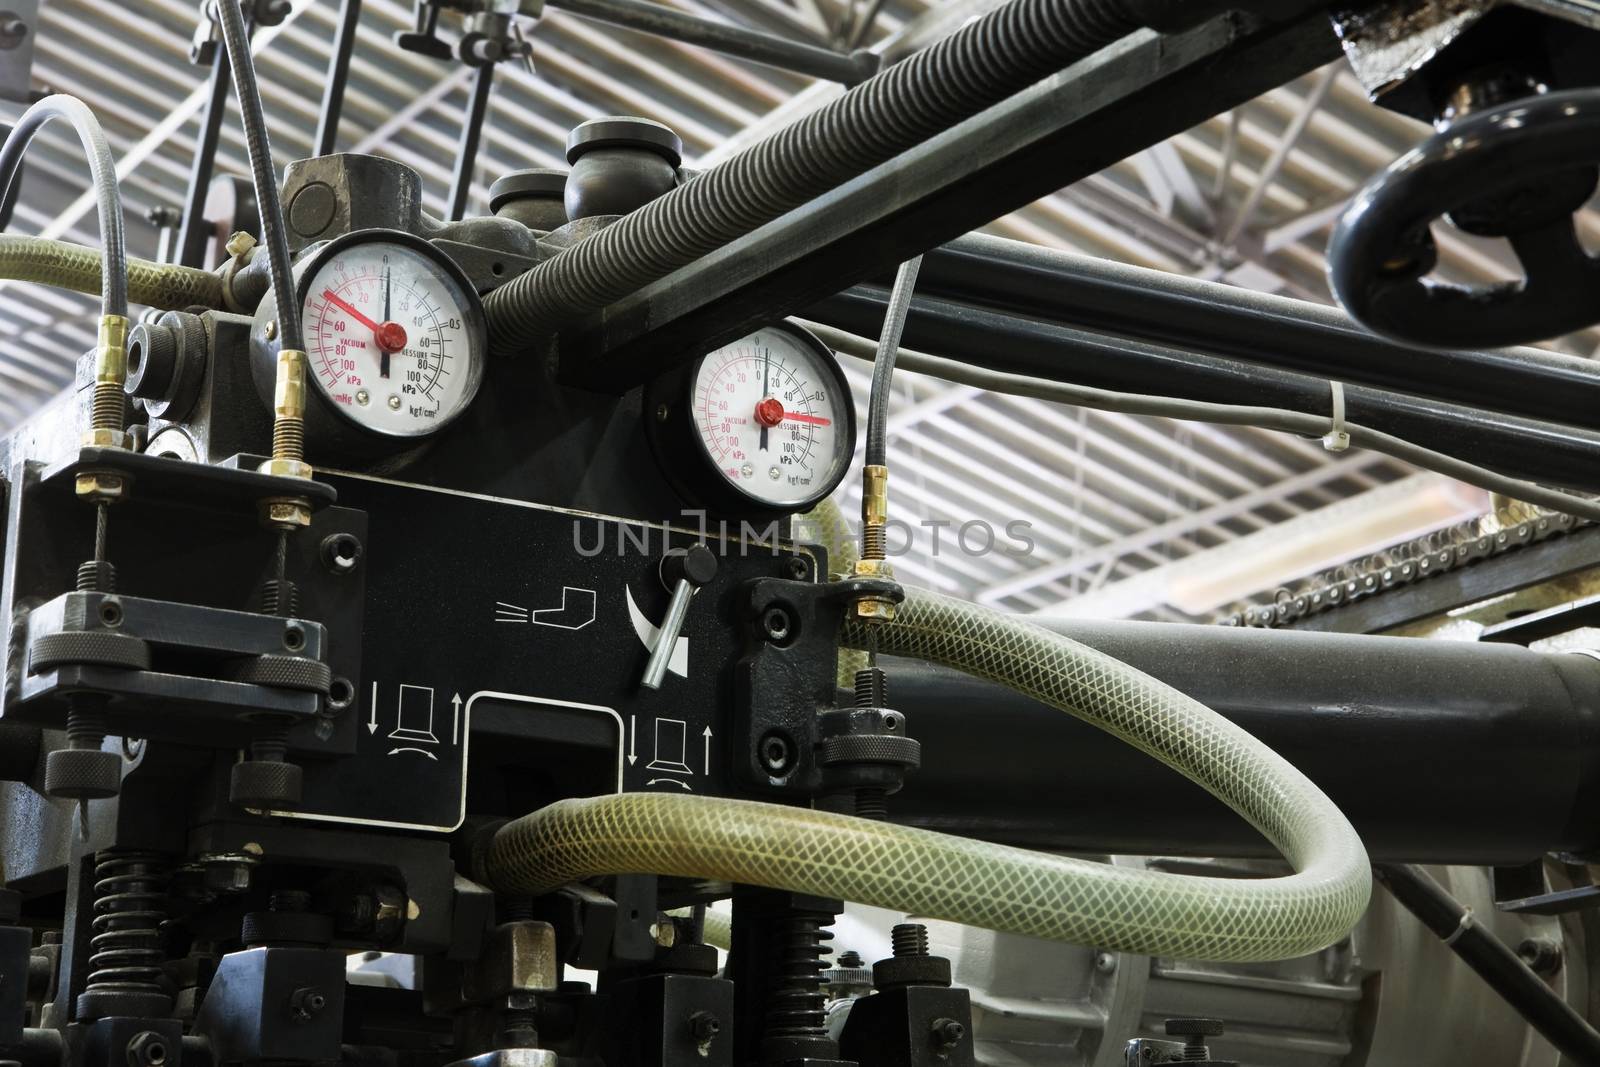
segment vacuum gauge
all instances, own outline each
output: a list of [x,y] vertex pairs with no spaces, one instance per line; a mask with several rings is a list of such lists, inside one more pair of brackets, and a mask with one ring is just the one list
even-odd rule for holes
[[[480,301],[465,276],[449,257],[422,239],[398,231],[370,230],[347,234],[317,249],[296,271],[308,370],[320,411],[316,422],[335,434],[353,428],[358,436],[394,440],[417,439],[439,432],[462,414],[473,400],[482,378],[486,344],[485,320]],[[269,294],[258,316],[258,338],[263,316],[272,316],[273,304]]]
[[855,447],[855,413],[851,394],[832,352],[807,330],[784,322],[714,350],[691,364],[687,375],[675,375],[654,390],[651,407],[655,414],[657,446],[667,468],[694,502],[734,513],[790,513],[808,510],[836,488],[847,472]]

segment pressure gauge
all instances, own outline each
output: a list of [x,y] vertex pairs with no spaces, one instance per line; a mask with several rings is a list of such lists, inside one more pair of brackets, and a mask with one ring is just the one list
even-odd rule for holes
[[[469,281],[449,257],[424,240],[398,231],[369,230],[350,233],[322,246],[296,270],[308,371],[320,416],[308,415],[308,430],[355,431],[354,436],[401,443],[434,435],[459,417],[473,401],[482,377],[486,346],[486,326],[481,304]],[[275,306],[269,294],[257,316],[258,336],[273,333],[261,320],[272,317]]]
[[658,383],[647,399],[658,452],[670,476],[695,503],[735,513],[789,513],[807,510],[835,490],[847,472],[855,447],[855,412],[850,392],[833,354],[811,332],[785,322],[757,332],[708,353],[691,364],[687,372]]

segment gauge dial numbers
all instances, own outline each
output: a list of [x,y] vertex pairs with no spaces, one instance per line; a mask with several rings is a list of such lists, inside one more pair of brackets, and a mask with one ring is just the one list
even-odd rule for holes
[[687,403],[700,461],[736,504],[771,511],[802,511],[832,491],[844,476],[854,450],[855,432],[853,402],[832,353],[809,333],[788,323],[760,331],[709,353],[694,366],[689,381]]
[[421,437],[435,432],[458,416],[474,398],[481,376],[484,331],[481,306],[452,263],[423,242],[369,239],[347,244],[343,238],[319,253],[302,276],[301,291],[308,366],[320,391],[339,415],[368,431],[387,437]]

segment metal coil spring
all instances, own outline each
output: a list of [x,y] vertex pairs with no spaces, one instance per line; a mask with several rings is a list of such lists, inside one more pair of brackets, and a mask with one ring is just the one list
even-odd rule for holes
[[94,886],[95,898],[87,990],[163,994],[161,979],[164,956],[159,925],[167,918],[165,909],[167,872],[159,854],[132,851],[97,853]]
[[769,998],[765,1015],[765,1036],[769,1039],[825,1039],[824,955],[826,944],[834,938],[832,932],[824,928],[833,922],[835,916],[822,912],[796,911],[793,915],[777,922],[773,935],[778,963],[774,986]]

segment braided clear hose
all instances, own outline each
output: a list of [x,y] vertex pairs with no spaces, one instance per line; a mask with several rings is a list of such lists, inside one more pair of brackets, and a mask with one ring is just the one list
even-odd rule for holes
[[[87,294],[100,294],[102,286],[103,255],[99,250],[68,242],[24,235],[0,234],[0,278],[40,283]],[[131,258],[127,263],[128,301],[164,310],[178,310],[194,307],[223,309],[222,282],[215,274],[192,268]]]
[[[1249,734],[1197,702],[1130,667],[1064,637],[991,611],[919,590],[910,590],[894,621],[873,626],[880,651],[926,658],[1005,684],[1110,732],[1190,778],[1233,808],[1277,847],[1295,870],[1289,876],[1255,880],[1185,876],[1105,865],[818,811],[713,797],[636,794],[561,801],[506,825],[491,841],[479,876],[500,891],[535,895],[587,877],[629,872],[708,878],[841,898],[965,924],[1135,953],[1223,961],[1265,961],[1291,958],[1319,950],[1342,938],[1365,912],[1371,888],[1370,866],[1360,840],[1344,816],[1311,781]],[[844,641],[857,647],[868,639],[865,625],[848,623]]]

